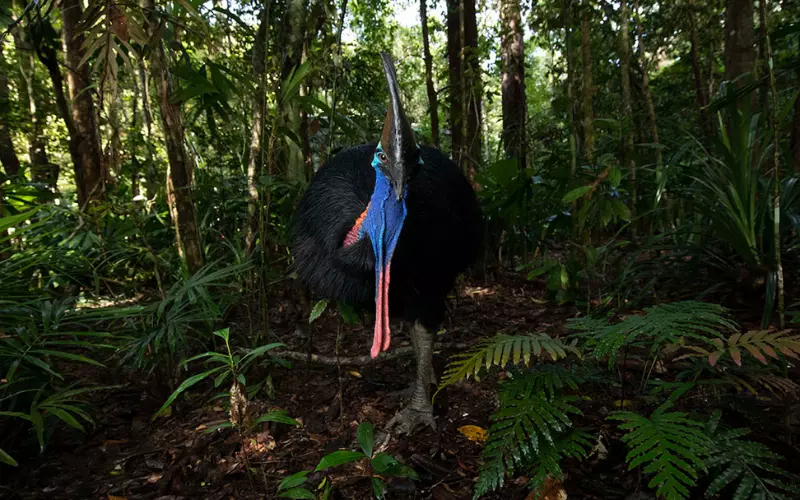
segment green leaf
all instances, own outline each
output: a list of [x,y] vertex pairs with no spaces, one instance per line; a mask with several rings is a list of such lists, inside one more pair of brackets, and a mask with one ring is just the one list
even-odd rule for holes
[[273,411],[265,414],[261,416],[254,421],[252,425],[253,426],[266,422],[276,422],[290,425],[301,426],[300,422],[286,415],[286,411]]
[[346,450],[341,450],[329,454],[322,458],[315,470],[315,472],[325,470],[329,468],[367,458],[365,454],[361,452],[357,452]]
[[309,470],[304,470],[306,471],[301,471],[288,477],[283,479],[279,485],[278,490],[288,490],[296,487],[306,482],[307,476],[310,472]]
[[384,474],[390,467],[398,462],[394,457],[386,453],[380,452],[375,455],[375,456],[371,461],[371,465],[376,472],[380,474]]
[[572,190],[565,194],[562,198],[562,203],[570,203],[576,200],[581,197],[588,192],[590,191],[595,187],[592,185],[587,185],[585,186],[581,186]]
[[162,406],[155,414],[152,419],[154,419],[163,413],[178,396],[186,390],[206,378],[226,368],[226,366],[220,366],[193,376],[187,379],[173,392]]
[[372,457],[373,452],[374,434],[374,426],[369,422],[363,422],[358,426],[357,433],[357,439],[364,453],[368,457]]
[[229,328],[226,328],[212,332],[215,333],[213,334],[220,337],[226,341],[227,342],[229,341],[230,333],[230,332]]
[[314,322],[315,320],[319,318],[326,309],[328,304],[328,299],[322,299],[316,303],[311,312],[309,318],[309,324]]
[[13,466],[17,466],[18,462],[1,448],[0,449],[0,462]]
[[384,481],[379,478],[372,477],[371,480],[374,496],[379,499],[383,499],[386,491],[386,485]]
[[280,498],[301,499],[314,499],[315,497],[313,493],[308,490],[304,488],[293,488],[293,489],[280,493],[279,496]]

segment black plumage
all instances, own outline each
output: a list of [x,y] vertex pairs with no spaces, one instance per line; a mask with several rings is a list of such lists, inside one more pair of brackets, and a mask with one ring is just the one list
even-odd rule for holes
[[376,317],[371,353],[374,358],[391,347],[389,316],[400,317],[413,324],[411,334],[417,365],[410,405],[397,414],[387,425],[400,424],[400,432],[410,432],[419,424],[435,425],[430,398],[430,388],[435,379],[431,362],[434,334],[444,315],[446,298],[457,277],[477,256],[482,240],[482,217],[474,192],[456,165],[436,149],[418,146],[402,105],[392,57],[382,52],[381,57],[389,88],[390,107],[386,117],[380,143],[360,146],[344,150],[327,162],[313,178],[297,209],[293,225],[293,250],[298,277],[318,294],[361,308],[375,305]]
[[[409,181],[406,201],[408,212],[392,262],[392,279],[389,291],[390,313],[411,322],[418,320],[427,328],[435,329],[443,318],[446,295],[453,287],[456,277],[474,261],[481,245],[482,231],[481,214],[473,190],[457,166],[437,149],[420,146],[423,163]],[[375,183],[376,172],[371,164],[377,144],[369,144],[346,149],[327,162],[315,175],[297,209],[293,229],[293,253],[299,278],[310,288],[321,296],[339,300],[360,308],[374,307],[375,295],[375,258],[367,237],[346,248],[342,245],[345,237],[369,203]]]

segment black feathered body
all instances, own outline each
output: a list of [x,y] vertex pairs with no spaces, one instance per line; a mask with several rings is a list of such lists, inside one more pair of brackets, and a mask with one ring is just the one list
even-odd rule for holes
[[[473,190],[457,166],[437,149],[420,146],[423,164],[409,182],[406,200],[407,214],[391,264],[391,281],[389,289],[389,308],[392,316],[419,321],[428,328],[435,328],[443,319],[445,299],[459,273],[463,272],[477,256],[482,240],[482,217]],[[312,290],[322,296],[342,301],[360,308],[375,307],[375,259],[368,235],[346,248],[343,244],[346,236],[367,207],[375,185],[375,172],[371,164],[377,144],[369,144],[346,149],[332,158],[316,173],[297,209],[293,226],[293,250],[298,277]]]

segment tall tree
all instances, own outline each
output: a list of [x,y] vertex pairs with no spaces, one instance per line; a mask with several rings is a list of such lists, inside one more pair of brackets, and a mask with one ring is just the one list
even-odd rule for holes
[[480,61],[478,49],[478,41],[477,20],[475,0],[462,0],[463,43],[464,85],[464,102],[466,107],[465,150],[466,156],[462,156],[463,164],[462,168],[471,180],[474,176],[474,169],[480,163],[482,155],[481,112],[482,102],[481,95],[482,91]]
[[526,165],[526,142],[525,127],[527,107],[525,89],[524,42],[520,6],[519,0],[500,0],[501,30],[502,74],[502,111],[503,121],[502,138],[506,157],[519,159],[519,169],[524,169]]
[[156,42],[152,48],[150,59],[153,77],[158,89],[161,116],[169,163],[167,182],[168,201],[176,232],[176,239],[178,251],[185,261],[190,272],[194,274],[203,264],[202,241],[195,214],[195,207],[191,196],[192,180],[192,165],[184,144],[184,128],[181,104],[173,99],[174,92],[172,78],[168,68],[166,53],[158,33],[160,16],[155,7],[154,0],[143,0],[143,7],[149,14],[148,33]]
[[[642,79],[641,83],[645,99],[652,143],[656,145],[656,165],[657,181],[660,181],[663,174],[663,157],[662,152],[659,146],[660,142],[659,131],[653,98],[650,86],[649,69],[649,65],[646,52],[644,46],[643,26],[639,9],[639,0],[634,0],[634,13],[636,26],[638,55],[638,59],[642,69]],[[656,204],[659,200],[659,196],[657,193]]]
[[[49,181],[52,187],[56,185],[58,177],[58,166],[49,162],[43,130],[43,126],[46,119],[41,102],[41,97],[35,86],[35,64],[36,58],[33,46],[30,42],[30,35],[27,31],[19,27],[13,31],[14,43],[22,81],[19,86],[20,102],[25,104],[28,112],[26,119],[28,123],[25,128],[28,142],[28,151],[31,165],[32,177],[38,181]],[[12,5],[16,16],[22,16],[23,9],[18,0],[14,0]]]
[[88,66],[84,60],[85,52],[84,36],[82,32],[81,22],[83,15],[82,0],[61,0],[63,44],[65,48],[65,60],[67,68],[67,80],[71,104],[71,111],[75,135],[75,148],[80,160],[77,164],[73,158],[79,205],[84,209],[93,201],[105,199],[105,185],[107,177],[101,150],[99,134]]
[[247,172],[248,188],[248,223],[245,240],[245,249],[248,256],[252,254],[254,248],[259,226],[259,214],[260,210],[258,189],[259,165],[262,155],[263,131],[266,102],[265,56],[269,22],[269,6],[270,0],[265,0],[262,10],[259,27],[255,37],[252,52],[252,69],[253,77],[256,83],[256,89],[252,102],[252,117],[250,147]]
[[[754,71],[756,52],[754,44],[754,0],[727,0],[725,20],[724,39],[725,46],[724,50],[725,78],[730,82],[743,74]],[[739,80],[736,86],[741,86],[745,83]]]
[[438,109],[438,100],[433,81],[432,61],[432,57],[430,49],[428,20],[427,15],[427,0],[420,0],[420,14],[423,44],[423,55],[425,67],[426,85],[431,123],[432,142],[436,148],[440,148]]
[[14,176],[18,174],[20,167],[20,162],[14,149],[10,133],[10,129],[9,122],[11,105],[10,104],[6,64],[3,52],[4,43],[0,42],[0,160],[8,176]]
[[[794,172],[800,173],[800,96],[795,96],[794,111],[792,124],[791,141],[791,145],[793,168]],[[797,71],[797,87],[800,88],[800,68]]]
[[629,181],[632,201],[630,208],[632,216],[635,216],[635,210],[637,202],[637,177],[636,166],[633,156],[634,130],[634,120],[632,108],[630,73],[631,49],[629,35],[629,10],[627,0],[620,0],[620,20],[619,47],[621,78],[622,100],[623,107],[625,136],[624,143],[623,166],[629,170]]
[[462,29],[461,14],[461,0],[447,0],[447,49],[449,68],[449,88],[450,111],[449,124],[452,139],[451,156],[456,164],[461,165],[464,145],[464,128],[463,77],[461,33]]
[[581,120],[583,135],[583,155],[586,161],[590,163],[593,162],[595,150],[595,140],[593,124],[594,118],[592,101],[593,91],[592,59],[591,52],[590,23],[590,0],[584,0],[581,11],[581,21],[580,25],[582,66],[583,67],[582,78],[582,98],[581,111],[582,115]]
[[702,130],[707,137],[711,137],[712,129],[710,117],[705,107],[709,102],[708,92],[706,86],[706,81],[703,75],[700,53],[700,44],[697,23],[697,17],[695,0],[689,0],[688,16],[691,60],[693,79],[695,88],[696,102],[700,110],[700,117]]

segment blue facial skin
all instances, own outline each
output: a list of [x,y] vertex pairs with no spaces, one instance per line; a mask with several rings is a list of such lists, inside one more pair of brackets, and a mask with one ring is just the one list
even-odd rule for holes
[[379,154],[383,153],[382,148],[378,144],[372,163],[376,173],[375,187],[370,202],[369,209],[361,229],[361,238],[366,231],[370,238],[376,260],[376,286],[379,286],[379,276],[389,263],[398,240],[407,212],[405,200],[407,189],[400,201],[395,198],[390,181],[380,168],[381,164]]

